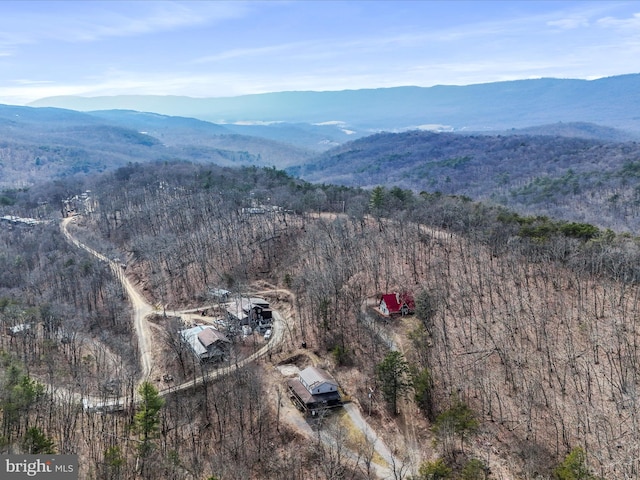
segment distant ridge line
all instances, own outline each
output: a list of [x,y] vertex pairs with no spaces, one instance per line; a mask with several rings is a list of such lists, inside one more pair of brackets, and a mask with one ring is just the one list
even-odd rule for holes
[[628,74],[591,80],[546,78],[505,81],[462,86],[440,85],[429,87],[407,86],[370,89],[327,91],[291,91],[224,97],[201,98],[172,95],[123,95],[84,97],[68,96],[48,97],[29,103],[36,107],[48,106],[83,111],[124,109],[195,118],[217,123],[231,123],[244,121],[265,122],[302,122],[313,123],[339,121],[353,127],[374,130],[404,129],[429,124],[450,126],[452,130],[497,130],[565,122],[588,122],[610,127],[640,131],[640,116],[633,113],[640,109],[640,74]]

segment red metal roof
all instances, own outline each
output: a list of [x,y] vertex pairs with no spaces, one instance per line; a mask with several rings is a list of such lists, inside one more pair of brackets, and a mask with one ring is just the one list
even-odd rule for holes
[[408,309],[412,311],[415,310],[415,302],[412,294],[405,292],[399,293],[395,293],[387,294],[382,295],[382,301],[384,301],[390,314],[401,313],[401,311],[403,304],[407,305]]

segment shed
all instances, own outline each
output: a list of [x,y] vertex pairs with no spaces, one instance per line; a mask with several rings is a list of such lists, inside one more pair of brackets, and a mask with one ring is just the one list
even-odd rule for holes
[[225,302],[229,299],[231,292],[225,289],[219,288],[209,288],[208,293],[212,298],[221,302]]

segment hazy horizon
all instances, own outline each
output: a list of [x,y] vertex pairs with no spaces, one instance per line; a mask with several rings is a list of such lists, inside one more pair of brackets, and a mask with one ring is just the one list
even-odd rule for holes
[[144,1],[110,2],[40,1],[0,1],[0,103],[23,105],[50,96],[176,95],[197,98],[214,98],[287,91],[337,91],[404,86],[467,85],[536,78],[593,79],[640,72],[640,45],[636,39],[640,26],[640,5],[636,2],[510,1],[330,1],[240,1],[234,2]]

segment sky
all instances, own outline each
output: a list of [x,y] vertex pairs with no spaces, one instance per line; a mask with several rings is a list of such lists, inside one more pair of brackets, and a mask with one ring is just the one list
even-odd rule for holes
[[325,1],[122,1],[19,1],[1,0],[0,5],[0,103],[22,105],[40,98],[61,95],[95,96],[128,94],[181,95],[196,97],[223,97],[270,92],[311,90],[320,91],[405,86],[462,85],[543,77],[591,79],[630,73],[640,73],[640,2],[610,1],[433,1],[423,0],[401,1]]

